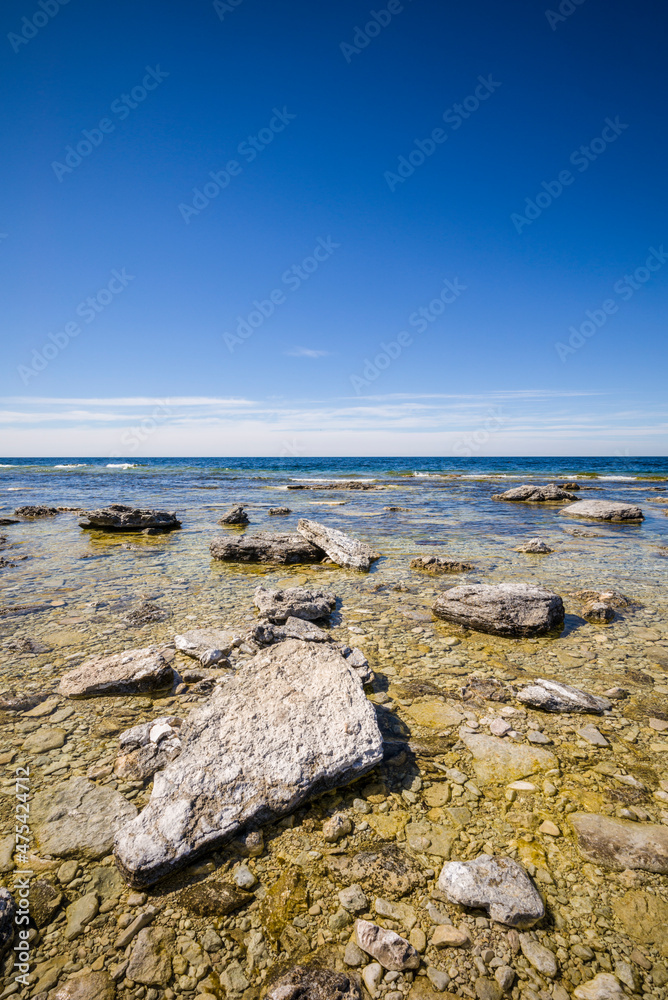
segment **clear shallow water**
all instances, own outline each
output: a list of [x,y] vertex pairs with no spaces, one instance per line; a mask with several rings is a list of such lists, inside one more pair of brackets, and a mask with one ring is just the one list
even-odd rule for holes
[[[74,512],[0,529],[7,540],[0,554],[17,565],[0,570],[3,606],[50,601],[54,611],[0,617],[0,638],[30,635],[47,640],[49,668],[60,673],[68,657],[171,638],[176,630],[199,624],[232,624],[252,619],[252,592],[257,583],[308,582],[334,588],[347,608],[363,603],[371,615],[388,613],[385,589],[403,580],[412,590],[401,600],[426,614],[439,589],[464,581],[528,580],[548,586],[565,597],[578,589],[614,587],[627,592],[668,621],[666,590],[668,579],[668,503],[653,502],[668,493],[668,459],[589,458],[475,459],[468,460],[355,458],[347,459],[145,459],[140,462],[65,457],[50,459],[3,459],[0,471],[0,517],[27,503],[89,508],[120,502],[178,512],[184,528],[165,536],[112,535],[81,530]],[[367,577],[326,566],[269,567],[222,564],[210,560],[209,544],[219,533],[239,530],[219,527],[217,521],[231,503],[244,503],[251,521],[247,530],[295,531],[299,516],[317,519],[371,542],[383,555]],[[493,494],[520,482],[579,481],[580,497],[624,500],[640,504],[647,519],[639,526],[579,522],[559,515],[558,506],[503,503],[492,499]],[[475,573],[436,579],[409,570],[410,557],[432,553],[474,563]],[[119,624],[126,609],[148,596],[171,614],[167,621],[129,631]],[[547,557],[516,553],[513,546],[534,535],[544,538],[556,551]],[[288,490],[289,485],[336,486],[338,481],[364,483],[374,489]],[[294,511],[289,517],[268,516],[270,506],[287,505]],[[4,662],[3,673],[15,674],[16,663]],[[589,537],[571,534],[574,529],[587,532]]]

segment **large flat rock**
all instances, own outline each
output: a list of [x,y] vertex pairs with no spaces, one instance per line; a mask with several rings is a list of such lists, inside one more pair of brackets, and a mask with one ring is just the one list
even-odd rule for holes
[[337,565],[362,571],[368,571],[374,561],[380,558],[380,554],[367,544],[351,537],[341,531],[315,521],[301,518],[298,523],[298,533],[310,542],[325,551],[328,557]]
[[626,503],[601,500],[587,500],[574,503],[558,512],[570,517],[615,522],[631,522],[644,520],[644,516],[640,507]]
[[512,488],[500,494],[493,495],[493,499],[507,501],[541,503],[547,503],[562,502],[566,500],[577,500],[576,495],[555,484],[550,484],[542,486],[528,484]]
[[258,585],[254,593],[254,604],[263,615],[273,623],[284,623],[291,617],[308,621],[313,621],[329,617],[336,605],[336,596],[330,592],[309,590],[301,587],[289,588],[281,590],[271,590]]
[[141,531],[151,529],[161,532],[170,531],[181,527],[181,523],[178,519],[175,512],[167,512],[148,509],[135,508],[120,504],[112,504],[107,507],[83,512],[80,526],[84,528],[116,532]]
[[507,739],[492,736],[476,735],[462,735],[462,741],[474,757],[474,769],[478,778],[482,781],[492,783],[506,783],[526,777],[539,771],[556,767],[558,763],[554,754],[540,747],[516,744]]
[[136,807],[115,790],[106,786],[98,786],[81,775],[73,778],[61,785],[37,792],[31,805],[31,822],[38,847],[42,853],[60,857],[71,857],[95,859],[108,855],[112,851],[114,835],[118,829],[137,815]]
[[561,597],[540,587],[524,583],[503,583],[498,585],[478,584],[464,585],[451,588],[438,597],[432,609],[436,616],[452,623],[481,632],[511,637],[527,637],[540,635],[562,626],[564,617],[564,609]]
[[668,874],[668,826],[635,822],[592,813],[574,813],[569,817],[576,834],[578,851],[587,859],[605,867],[619,870],[632,869]]
[[287,533],[257,532],[259,533],[229,539],[223,537],[214,539],[210,545],[210,552],[214,559],[227,562],[282,564],[319,563],[325,556],[324,550],[313,544],[299,534]]
[[180,757],[156,775],[151,799],[142,813],[119,832],[116,841],[116,861],[129,882],[137,886],[148,885],[202,853],[212,849],[248,823],[261,824],[292,811],[309,796],[346,783],[372,768],[382,759],[382,739],[372,704],[367,700],[356,673],[330,644],[287,640],[257,654],[189,717],[181,732],[183,747]]
[[139,694],[171,687],[175,679],[175,672],[156,647],[148,647],[104,656],[94,656],[62,677],[58,690],[60,694],[72,698],[81,698],[104,695]]

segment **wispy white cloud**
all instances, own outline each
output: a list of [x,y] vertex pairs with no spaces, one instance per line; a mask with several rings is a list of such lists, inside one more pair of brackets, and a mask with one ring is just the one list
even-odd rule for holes
[[284,352],[285,355],[293,357],[304,357],[313,359],[328,356],[332,353],[328,351],[303,347],[300,347]]

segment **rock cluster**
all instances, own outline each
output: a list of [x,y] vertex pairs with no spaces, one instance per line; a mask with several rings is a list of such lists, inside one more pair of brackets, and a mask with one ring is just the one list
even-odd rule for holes
[[83,512],[84,520],[78,522],[82,528],[114,532],[137,532],[142,531],[153,534],[167,532],[180,528],[181,524],[177,517],[175,512],[166,512],[149,509],[142,509],[120,504],[112,504],[107,507],[89,511]]
[[[14,513],[20,517],[29,518],[39,518],[52,516],[58,514],[58,509],[53,507],[34,505],[24,505],[15,509]],[[3,523],[16,523],[8,521]]]
[[573,494],[555,484],[549,484],[545,486],[539,486],[528,484],[509,489],[501,494],[494,494],[492,499],[509,501],[539,503],[552,503],[578,499]]

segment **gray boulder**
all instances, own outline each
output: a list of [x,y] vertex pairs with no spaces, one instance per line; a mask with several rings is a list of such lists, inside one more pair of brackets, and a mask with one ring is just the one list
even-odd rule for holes
[[369,544],[352,538],[339,530],[327,526],[319,522],[306,519],[299,519],[297,531],[310,542],[325,551],[328,557],[337,565],[362,571],[368,571],[372,563],[381,557]]
[[176,649],[186,655],[199,661],[205,667],[222,663],[231,652],[234,647],[240,644],[240,640],[229,632],[214,628],[191,629],[183,634],[176,635],[174,640]]
[[495,494],[492,498],[498,500],[539,503],[551,503],[577,499],[573,494],[554,484],[549,484],[545,486],[539,486],[528,484],[510,489],[501,494]]
[[248,825],[259,825],[290,812],[310,796],[347,783],[373,768],[383,758],[382,739],[372,704],[366,698],[354,670],[330,644],[288,640],[259,653],[211,695],[209,701],[194,711],[181,731],[183,749],[178,759],[156,775],[150,801],[138,818],[122,828],[116,838],[116,857],[120,870],[133,885],[145,886],[210,850]]
[[82,528],[108,531],[113,532],[133,532],[153,529],[157,532],[166,532],[180,528],[181,524],[177,517],[175,512],[165,512],[148,509],[135,508],[120,504],[112,504],[107,507],[83,512],[83,521],[79,522]]
[[593,695],[580,689],[561,683],[541,678],[537,678],[531,685],[517,692],[517,700],[531,707],[551,712],[570,712],[600,714],[611,709],[612,704],[608,699]]
[[107,786],[99,786],[79,775],[56,787],[50,787],[36,793],[31,806],[31,818],[37,843],[41,853],[61,857],[80,857],[95,859],[108,855],[112,851],[114,835],[119,828],[137,816],[137,809],[117,791]]
[[214,559],[227,562],[282,564],[320,563],[325,556],[324,550],[312,544],[299,534],[259,532],[253,535],[232,539],[218,538],[210,543],[210,552]]
[[590,813],[573,813],[569,818],[576,834],[578,851],[588,860],[608,868],[619,870],[631,869],[668,874],[668,827],[664,825],[641,823]]
[[561,597],[542,588],[524,583],[503,583],[498,585],[476,584],[458,586],[446,591],[437,598],[432,610],[437,617],[473,630],[497,635],[515,637],[537,636],[561,627],[564,619],[564,609]]
[[273,623],[281,623],[292,617],[311,621],[329,617],[336,605],[336,598],[333,593],[322,591],[312,591],[301,587],[289,588],[282,590],[270,590],[258,585],[254,594],[254,603],[261,613]]
[[439,876],[438,885],[451,902],[470,907],[485,909],[492,920],[512,927],[523,928],[531,927],[544,916],[545,908],[541,896],[523,867],[513,859],[503,856],[491,856],[484,854],[471,862],[447,862]]
[[227,513],[220,518],[218,523],[222,525],[245,525],[249,523],[249,519],[242,505],[234,505]]
[[70,698],[81,698],[104,695],[142,694],[146,692],[170,688],[178,676],[156,646],[103,656],[93,656],[78,667],[63,676],[57,692]]
[[412,559],[410,563],[410,568],[416,570],[429,573],[436,574],[459,573],[471,571],[475,568],[472,564],[450,560],[437,556],[423,556]]
[[613,522],[635,522],[644,520],[644,516],[640,507],[626,503],[601,500],[586,500],[577,502],[558,512],[570,517]]

